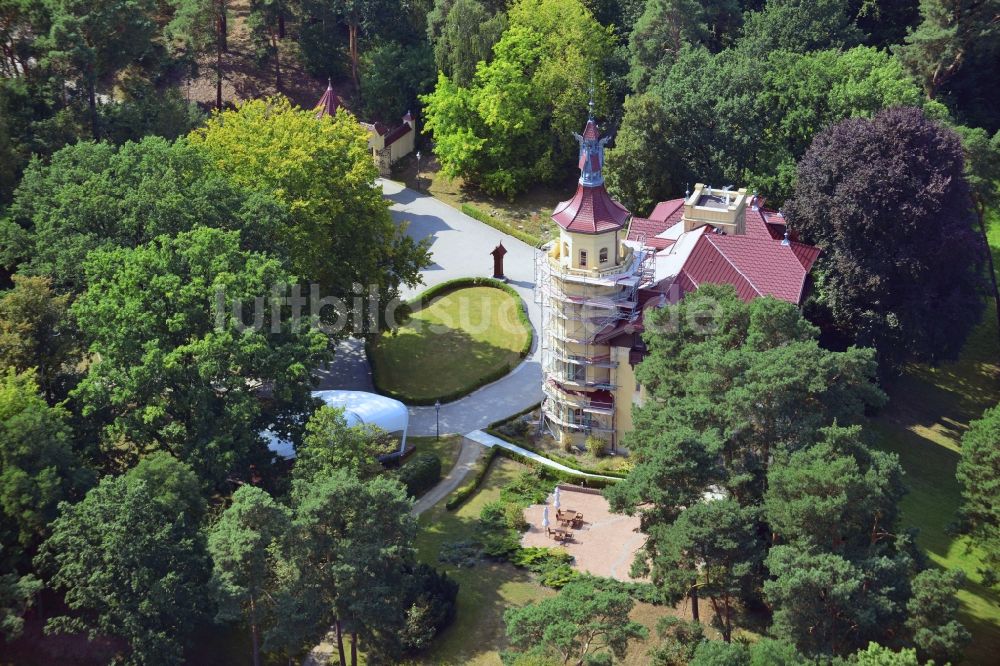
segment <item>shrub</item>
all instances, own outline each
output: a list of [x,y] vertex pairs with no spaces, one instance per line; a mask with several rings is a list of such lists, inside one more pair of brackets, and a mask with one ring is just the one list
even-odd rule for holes
[[553,480],[544,473],[538,470],[524,471],[514,480],[501,490],[500,498],[505,501],[519,504],[524,508],[530,505],[544,502],[555,484]]
[[588,452],[596,458],[600,458],[604,456],[607,444],[605,440],[595,436],[588,436],[586,440],[586,448]]
[[573,453],[574,448],[573,440],[568,437],[563,439],[561,443],[562,448],[564,452],[569,453]]
[[474,566],[482,559],[483,553],[483,549],[482,544],[472,540],[464,541],[449,542],[442,545],[439,551],[438,558],[439,562],[453,565],[459,567],[470,567]]
[[490,530],[486,532],[483,539],[483,552],[486,556],[497,559],[508,559],[520,549],[520,535],[517,531],[507,528]]
[[509,427],[512,435],[516,437],[524,437],[528,434],[530,427],[528,422],[522,418],[519,417],[511,423]]
[[570,566],[572,558],[565,550],[554,548],[529,547],[520,549],[511,556],[511,562],[517,566],[524,567],[539,575],[539,582],[548,587],[559,589],[581,575]]
[[437,634],[451,623],[455,615],[455,604],[459,587],[457,582],[426,564],[418,564],[412,571],[408,579],[406,599],[408,609],[406,623],[400,637],[404,649],[413,651],[426,648]]
[[399,472],[399,479],[405,486],[409,495],[417,497],[424,493],[440,481],[442,468],[442,461],[438,456],[432,453],[420,453],[412,461],[402,467]]

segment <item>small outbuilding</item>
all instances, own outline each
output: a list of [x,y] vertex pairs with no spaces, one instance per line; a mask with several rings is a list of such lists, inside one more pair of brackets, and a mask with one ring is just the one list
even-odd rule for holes
[[[405,450],[408,425],[408,410],[402,402],[382,395],[361,391],[339,390],[312,391],[313,397],[322,401],[325,405],[344,410],[344,416],[348,426],[368,425],[377,427],[392,437],[400,439],[400,452]],[[292,459],[296,455],[293,443],[279,437],[270,430],[265,430],[261,435],[267,440],[269,449],[281,458]]]

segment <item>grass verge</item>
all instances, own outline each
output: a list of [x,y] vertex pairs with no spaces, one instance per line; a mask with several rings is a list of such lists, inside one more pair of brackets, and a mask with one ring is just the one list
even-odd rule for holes
[[961,500],[960,487],[954,476],[960,453],[960,440],[970,420],[978,418],[986,407],[994,405],[1000,400],[1000,352],[997,342],[997,328],[994,305],[990,303],[981,323],[972,334],[959,360],[936,367],[913,365],[889,390],[890,406],[872,423],[878,446],[899,455],[910,491],[901,504],[903,526],[919,528],[917,543],[934,565],[949,569],[961,568],[969,577],[958,595],[961,604],[960,619],[973,634],[973,640],[966,652],[966,663],[992,663],[1000,649],[1000,591],[984,587],[977,572],[979,557],[976,551],[968,549],[968,540],[949,533]]

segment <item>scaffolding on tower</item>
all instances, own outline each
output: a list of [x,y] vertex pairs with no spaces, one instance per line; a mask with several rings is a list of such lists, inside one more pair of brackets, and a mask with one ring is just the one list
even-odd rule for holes
[[[588,434],[595,432],[609,434],[614,446],[615,412],[612,393],[616,388],[616,363],[606,346],[595,342],[601,334],[610,331],[623,320],[634,321],[640,315],[639,289],[653,282],[655,249],[646,246],[643,238],[638,244],[623,246],[625,253],[621,265],[602,271],[569,268],[560,258],[551,257],[552,243],[547,244],[536,254],[534,299],[541,309],[541,331],[540,350],[542,367],[546,378],[543,388],[545,399],[541,413],[542,424],[555,435],[553,424]],[[570,345],[578,347],[573,354],[569,350]]]

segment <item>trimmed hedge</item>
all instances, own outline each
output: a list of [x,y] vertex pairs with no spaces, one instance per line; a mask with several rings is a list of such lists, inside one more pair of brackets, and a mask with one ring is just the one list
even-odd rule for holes
[[538,247],[541,245],[541,239],[534,235],[514,228],[510,224],[498,219],[487,213],[469,204],[462,203],[461,207],[461,211],[467,215],[502,232],[506,233],[531,246]]
[[399,480],[405,486],[409,495],[413,497],[418,497],[438,483],[441,479],[442,461],[435,453],[420,453],[411,461],[399,470]]
[[[509,436],[501,432],[495,427],[491,425],[484,431],[489,434],[499,438],[507,442],[521,447],[550,459],[573,469],[583,474],[594,474],[613,477],[616,479],[624,479],[627,475],[619,472],[600,470],[592,468],[587,468],[578,466],[577,461],[570,457],[547,451],[542,451],[533,446],[520,441],[516,441]],[[524,457],[512,452],[505,451],[522,459]],[[548,471],[557,472],[559,471],[549,468]]]
[[491,447],[482,460],[483,464],[478,471],[472,482],[468,483],[454,491],[445,504],[447,510],[452,511],[456,509],[473,495],[477,491],[498,453],[498,447]]
[[[527,356],[531,349],[534,337],[534,333],[523,301],[518,293],[511,287],[500,280],[484,277],[468,277],[449,280],[429,288],[406,304],[412,313],[424,307],[435,299],[461,289],[473,287],[488,287],[502,290],[514,298],[518,304],[518,320],[528,330],[528,335],[518,354],[518,362]],[[377,379],[375,356],[372,352],[373,341],[369,339],[365,344],[366,355],[372,368],[373,384],[376,392],[401,401],[408,405],[417,406],[434,405],[438,399],[443,403],[451,402],[467,395],[482,387],[507,375],[515,368],[516,364],[503,366],[481,377],[471,385],[434,398],[417,398],[380,386]]]

